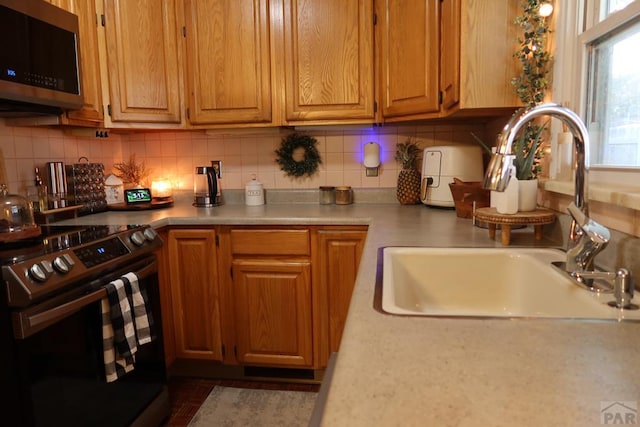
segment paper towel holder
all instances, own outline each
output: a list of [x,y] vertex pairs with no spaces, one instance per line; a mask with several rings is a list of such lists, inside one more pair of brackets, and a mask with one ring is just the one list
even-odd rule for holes
[[374,142],[369,142],[364,145],[363,165],[365,166],[366,176],[369,177],[374,177],[378,176],[380,163],[380,147],[378,143]]

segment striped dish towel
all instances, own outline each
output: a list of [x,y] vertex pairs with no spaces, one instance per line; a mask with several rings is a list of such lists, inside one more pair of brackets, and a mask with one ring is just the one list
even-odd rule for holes
[[138,345],[142,345],[151,342],[155,337],[154,320],[149,309],[148,300],[145,290],[140,288],[137,275],[134,273],[129,273],[120,278],[125,282],[125,287],[131,296],[134,318],[135,329]]
[[133,370],[137,346],[150,342],[155,338],[151,313],[147,309],[147,299],[145,293],[140,288],[137,276],[132,272],[106,285],[107,297],[101,300],[104,360],[106,381],[111,383],[127,373]]

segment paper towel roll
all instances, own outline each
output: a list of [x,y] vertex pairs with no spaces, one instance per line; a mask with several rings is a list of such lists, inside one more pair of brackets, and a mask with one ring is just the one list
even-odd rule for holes
[[380,164],[380,145],[374,142],[370,142],[364,145],[364,158],[363,162],[364,166],[369,168],[378,167]]

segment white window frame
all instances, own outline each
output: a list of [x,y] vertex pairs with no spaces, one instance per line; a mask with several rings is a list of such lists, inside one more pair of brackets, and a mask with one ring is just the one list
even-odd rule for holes
[[[600,0],[557,0],[554,8],[555,28],[555,43],[552,100],[575,111],[584,119],[586,114],[585,110],[587,78],[587,61],[586,46],[614,27],[622,24],[640,15],[640,0],[630,4],[623,12],[617,12],[611,15],[608,22],[598,22]],[[622,188],[628,188],[630,183],[640,183],[640,167],[629,167],[590,165],[590,173],[589,182],[598,185],[606,184],[616,186],[618,191]],[[552,132],[557,132],[558,128],[552,128]]]

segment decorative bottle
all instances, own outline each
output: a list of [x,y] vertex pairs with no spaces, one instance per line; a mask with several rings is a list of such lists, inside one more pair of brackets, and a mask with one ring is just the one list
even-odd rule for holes
[[35,169],[35,178],[34,183],[36,188],[37,196],[37,203],[34,204],[34,211],[38,212],[42,212],[46,210],[48,206],[47,205],[47,193],[46,186],[43,185],[43,181],[39,174],[39,169],[37,166]]

